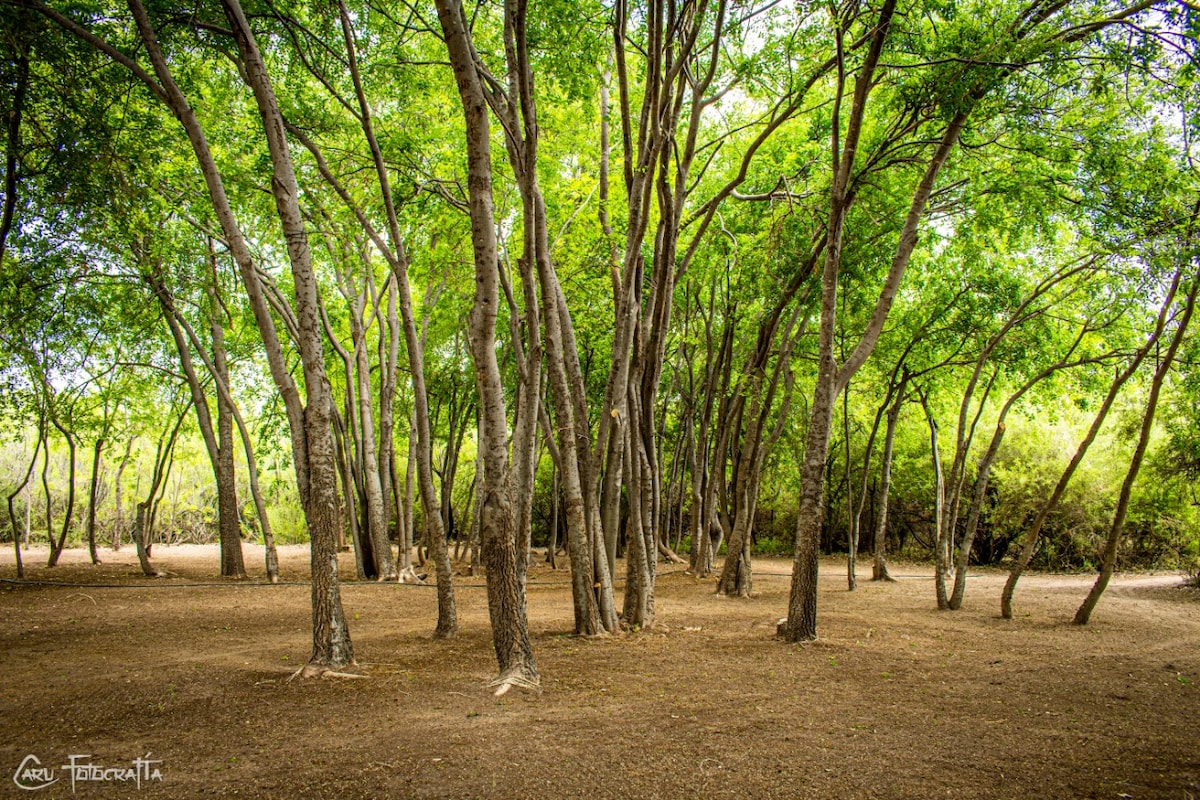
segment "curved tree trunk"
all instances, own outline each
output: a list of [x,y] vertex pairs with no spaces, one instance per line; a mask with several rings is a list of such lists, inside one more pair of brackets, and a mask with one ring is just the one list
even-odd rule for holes
[[1146,453],[1163,384],[1184,338],[1194,310],[1197,293],[1200,288],[1200,272],[1192,280],[1183,311],[1170,344],[1153,376],[1138,439],[1131,462],[1122,486],[1114,516],[1105,545],[1101,570],[1092,588],[1074,616],[1073,624],[1086,625],[1114,571],[1118,547],[1129,505],[1133,487]]
[[1147,355],[1159,340],[1164,330],[1168,313],[1176,295],[1182,274],[1178,271],[1158,313],[1155,327],[1145,343],[1135,354],[1125,368],[1116,375],[1089,428],[1055,486],[1050,496],[1041,507],[1023,537],[1021,552],[1013,564],[1001,594],[1001,616],[1005,619],[1013,619],[1012,601],[1018,581],[1034,556],[1041,530],[1065,492],[1074,474],[1099,432],[1122,387],[1135,373]]
[[[6,497],[14,546],[14,554],[17,577],[22,580],[25,576],[21,548],[21,537],[18,533],[18,526],[13,502],[15,497],[29,484],[37,458],[38,451],[41,447],[45,431],[43,418],[40,422],[38,429],[38,437],[23,480]],[[28,514],[30,498],[27,493],[26,510]]]
[[[53,425],[62,433],[68,444],[69,451],[68,458],[68,474],[67,503],[62,523],[61,532],[56,542],[51,534],[51,547],[48,559],[47,566],[52,567],[56,566],[63,550],[72,520],[75,501],[76,456],[77,446],[74,436],[51,413],[50,418]],[[47,447],[47,462],[48,460],[48,445]]]

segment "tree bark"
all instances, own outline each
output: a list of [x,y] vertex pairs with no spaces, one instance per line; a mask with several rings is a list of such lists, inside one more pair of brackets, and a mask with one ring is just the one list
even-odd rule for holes
[[[47,566],[52,568],[56,566],[63,550],[73,517],[75,498],[76,457],[77,447],[74,435],[60,422],[55,414],[51,413],[48,418],[64,437],[68,445],[68,472],[67,503],[64,515],[60,534],[56,543],[51,534],[51,547],[48,559]],[[47,398],[46,404],[50,404],[49,393],[49,386],[46,384]],[[47,463],[49,459],[48,444],[47,438]]]
[[1101,569],[1093,586],[1073,618],[1073,624],[1087,625],[1090,617],[1114,572],[1118,547],[1131,497],[1133,485],[1138,475],[1147,450],[1162,387],[1174,361],[1180,345],[1183,341],[1194,310],[1197,293],[1200,288],[1200,272],[1193,279],[1185,301],[1183,312],[1177,323],[1174,335],[1153,376],[1136,447],[1119,495],[1118,501],[1103,552]]
[[[413,421],[416,434],[417,483],[422,507],[423,541],[432,550],[435,566],[438,600],[438,617],[434,638],[453,638],[457,632],[457,616],[452,580],[452,570],[446,544],[446,531],[439,513],[432,467],[432,437],[425,377],[423,336],[418,336],[408,277],[409,261],[403,243],[387,170],[374,131],[371,111],[359,73],[358,58],[348,12],[343,2],[339,2],[339,14],[358,106],[360,123],[371,152],[393,246],[388,247],[379,236],[373,235],[372,240],[387,260],[396,280],[403,331],[408,352],[414,407]],[[347,193],[339,191],[344,200],[350,200]],[[367,220],[356,210],[361,223]],[[324,169],[327,179],[332,176]]]
[[[41,446],[45,434],[44,419],[41,419],[38,429],[38,437],[24,477],[20,484],[13,488],[6,498],[14,545],[14,554],[17,577],[22,580],[25,576],[21,548],[21,538],[18,532],[17,520],[13,502],[15,497],[29,484],[37,458],[37,453]],[[30,498],[27,492],[26,510],[28,514]]]
[[114,551],[120,550],[124,519],[124,512],[122,499],[122,476],[131,458],[132,447],[135,437],[130,436],[127,441],[126,447],[121,461],[118,466],[114,478],[114,493],[115,517],[111,546]]
[[514,685],[537,688],[540,679],[529,638],[522,585],[518,577],[515,548],[516,524],[512,477],[508,460],[505,403],[495,348],[495,328],[500,300],[497,271],[497,255],[491,173],[492,166],[487,105],[474,61],[465,18],[459,0],[437,0],[438,17],[455,77],[466,122],[467,167],[476,288],[473,307],[470,315],[471,349],[479,391],[479,447],[484,468],[480,521],[493,640],[500,675],[495,684],[499,695]]
[[952,542],[954,533],[953,527],[945,525],[946,484],[938,440],[938,426],[928,402],[928,396],[922,393],[921,402],[929,425],[931,456],[934,473],[935,511],[935,585],[938,608],[944,610],[949,608],[947,579],[952,569],[951,556]]
[[[105,440],[103,434],[96,439],[93,449],[93,458],[91,476],[89,487],[89,500],[86,533],[91,562],[96,566],[101,563],[98,555],[96,541],[96,509],[98,497],[99,477],[102,460],[102,452]],[[14,524],[13,532],[16,539],[16,530]]]
[[[218,423],[220,438],[214,428],[207,397],[196,370],[173,296],[164,282],[162,265],[143,263],[148,270],[143,277],[161,308],[175,344],[177,354],[188,386],[193,407],[213,472],[217,492],[221,576],[237,579],[246,577],[242,553],[232,446],[232,423],[229,405],[218,397]],[[205,362],[211,364],[214,375],[227,382],[228,371],[225,359],[223,330],[214,317],[211,321],[213,352],[211,360],[205,355]],[[135,245],[135,257],[143,259],[141,248]]]

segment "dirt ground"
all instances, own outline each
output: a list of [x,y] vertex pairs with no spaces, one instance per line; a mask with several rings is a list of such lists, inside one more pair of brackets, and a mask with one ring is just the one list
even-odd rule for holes
[[[68,586],[0,584],[0,796],[55,797],[79,797],[423,798],[433,797],[528,798],[854,797],[1189,798],[1200,796],[1200,602],[1174,575],[1117,577],[1086,629],[1068,623],[1091,582],[1088,576],[1027,576],[1018,588],[1015,621],[998,618],[999,573],[972,574],[963,611],[937,613],[928,566],[898,565],[899,582],[846,592],[841,562],[822,563],[820,640],[800,647],[774,640],[774,623],[786,610],[789,563],[759,559],[752,600],[720,599],[713,586],[663,564],[658,586],[658,628],[599,640],[572,637],[568,574],[539,566],[530,579],[530,620],[544,691],[492,698],[485,687],[494,670],[482,580],[458,577],[459,638],[434,642],[435,592],[422,586],[345,582],[342,593],[363,680],[287,680],[311,649],[305,548],[282,552],[285,586],[262,586],[261,550],[246,546],[251,582],[221,584],[215,547],[158,547],[155,561],[173,576],[152,580],[139,576],[132,550],[104,553],[105,564],[93,568],[82,551],[69,551],[58,569],[44,569],[45,551],[28,551],[29,580],[68,582]],[[84,781],[84,770],[63,770],[73,754],[77,763],[129,770],[134,759],[153,760],[162,780]],[[37,784],[33,755],[57,782],[37,791],[20,791],[17,776]],[[15,576],[10,548],[0,558],[0,578]],[[347,553],[342,575],[354,575]]]

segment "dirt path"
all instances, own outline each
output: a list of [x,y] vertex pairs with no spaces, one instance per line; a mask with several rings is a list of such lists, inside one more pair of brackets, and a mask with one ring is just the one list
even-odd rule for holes
[[[459,578],[460,638],[433,642],[435,592],[424,587],[346,583],[343,596],[364,681],[287,681],[309,650],[308,586],[220,585],[214,547],[155,547],[156,562],[175,575],[158,581],[139,577],[132,552],[105,553],[106,563],[94,568],[75,550],[53,571],[34,549],[30,578],[67,582],[70,586],[0,586],[0,796],[70,797],[70,754],[90,754],[90,763],[129,770],[131,760],[151,754],[162,780],[77,782],[77,797],[406,798],[410,797],[599,798],[1019,797],[1184,798],[1200,797],[1200,601],[1173,576],[1119,576],[1085,629],[1067,624],[1092,580],[1087,576],[1027,576],[1018,588],[1015,621],[998,619],[999,572],[972,576],[962,612],[935,611],[931,578],[916,577],[845,591],[842,563],[823,563],[820,641],[799,647],[773,640],[774,623],[786,607],[788,563],[759,560],[753,599],[729,601],[712,595],[713,583],[670,571],[660,576],[657,630],[599,640],[571,637],[568,573],[540,568],[530,577],[530,617],[544,692],[492,699],[483,688],[494,668],[481,580]],[[19,791],[13,775],[30,754],[56,773],[57,783],[35,792]],[[283,552],[284,580],[303,580],[308,557],[303,547]],[[0,577],[13,577],[11,549],[0,555]],[[261,553],[247,547],[247,563],[261,575]],[[901,564],[900,575],[925,576],[928,567]]]

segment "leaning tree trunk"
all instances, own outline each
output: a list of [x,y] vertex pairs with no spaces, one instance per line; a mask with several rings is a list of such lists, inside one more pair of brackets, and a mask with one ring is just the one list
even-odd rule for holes
[[1099,432],[1122,387],[1135,373],[1152,348],[1156,346],[1165,328],[1167,315],[1176,295],[1182,273],[1178,271],[1158,313],[1154,330],[1124,369],[1116,375],[1089,428],[1055,486],[1050,496],[1041,507],[1023,537],[1021,552],[1012,566],[1001,595],[1001,616],[1005,619],[1013,619],[1012,600],[1018,581],[1034,555],[1042,528],[1064,494],[1074,474]]
[[[51,548],[47,564],[48,568],[56,566],[65,546],[66,539],[72,521],[75,499],[76,456],[77,446],[74,436],[59,422],[55,416],[51,414],[50,418],[53,425],[62,433],[68,444],[68,473],[67,504],[64,514],[60,536],[56,543],[51,534]],[[47,446],[47,462],[49,456]]]
[[1170,344],[1154,374],[1136,447],[1122,487],[1103,553],[1102,567],[1095,583],[1073,618],[1073,624],[1086,625],[1114,571],[1118,547],[1128,509],[1134,483],[1140,470],[1149,442],[1162,387],[1184,337],[1194,310],[1197,293],[1200,288],[1200,272],[1193,278],[1191,287],[1186,297],[1185,306]]
[[[968,565],[990,477],[990,471],[1001,446],[1006,430],[1005,421],[1008,413],[1025,394],[1043,380],[1058,371],[1082,363],[1095,363],[1093,358],[1068,363],[1065,358],[1034,375],[1022,385],[1006,400],[999,413],[994,434],[988,448],[978,466],[976,483],[968,513],[964,534],[955,558],[953,588],[948,604],[949,610],[958,610],[962,605],[965,589]],[[1066,356],[1073,352],[1090,329],[1085,325]]]
[[[142,275],[162,310],[172,336],[181,367],[188,386],[197,422],[213,472],[217,489],[218,523],[222,577],[245,578],[236,495],[236,484],[232,448],[232,427],[228,405],[218,396],[218,424],[220,439],[214,428],[207,397],[194,365],[184,327],[184,317],[180,314],[171,291],[164,283],[162,264],[153,261],[140,248],[135,248],[135,255],[149,271]],[[228,371],[225,359],[223,330],[213,315],[211,326],[213,354],[211,360],[202,350],[198,341],[193,342],[204,361],[211,366],[213,377],[228,386]],[[213,258],[210,241],[210,265]]]
[[[13,502],[16,496],[29,484],[37,458],[38,451],[41,447],[45,431],[43,419],[39,425],[37,440],[23,480],[8,494],[6,498],[14,545],[14,553],[17,577],[23,579],[25,575],[21,550],[21,538],[18,534],[18,526]],[[26,508],[27,515],[29,510],[30,497],[27,493]],[[29,527],[27,522],[26,531]]]
[[250,249],[237,222],[203,130],[190,103],[174,80],[168,62],[160,47],[148,13],[140,0],[128,0],[144,49],[155,71],[151,76],[121,52],[52,9],[42,12],[125,66],[169,107],[184,128],[203,176],[227,245],[235,259],[263,342],[268,365],[287,411],[299,491],[311,538],[313,647],[310,665],[316,673],[353,662],[353,651],[337,584],[337,506],[336,473],[331,426],[332,404],[325,370],[316,287],[306,233],[297,203],[299,193],[287,146],[283,123],[257,43],[238,0],[222,0],[242,63],[242,75],[253,90],[267,140],[273,167],[272,192],[286,241],[295,292],[295,316],[307,398],[306,408],[284,357],[272,313]]
[[880,469],[880,480],[874,538],[874,555],[872,581],[894,582],[894,578],[889,574],[886,558],[886,541],[888,514],[888,508],[895,437],[900,411],[905,400],[906,386],[909,376],[906,369],[897,390],[895,399],[887,413],[887,420],[884,447]]

